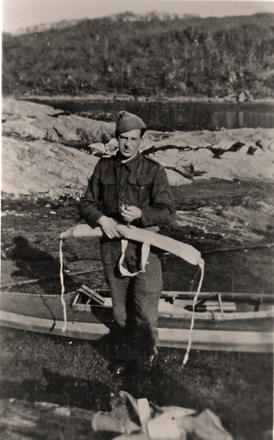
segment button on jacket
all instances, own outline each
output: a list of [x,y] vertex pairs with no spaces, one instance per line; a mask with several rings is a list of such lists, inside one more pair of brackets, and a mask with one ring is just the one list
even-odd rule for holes
[[139,207],[142,211],[142,217],[131,224],[142,228],[156,225],[160,226],[169,224],[175,211],[173,198],[170,189],[165,171],[163,167],[155,162],[138,153],[136,157],[129,161],[124,163],[119,159],[119,152],[117,155],[109,158],[103,158],[99,160],[89,181],[88,187],[85,194],[80,203],[80,216],[92,227],[97,226],[98,219],[103,215],[111,217],[120,222],[123,222],[120,212],[121,204],[132,205]]

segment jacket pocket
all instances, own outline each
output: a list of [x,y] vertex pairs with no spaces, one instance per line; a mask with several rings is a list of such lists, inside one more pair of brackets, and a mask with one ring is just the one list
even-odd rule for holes
[[129,191],[136,200],[139,206],[141,207],[148,206],[150,202],[150,197],[152,184],[152,180],[151,176],[131,176],[131,174],[128,178],[128,185]]
[[151,186],[152,184],[152,177],[150,176],[143,176],[129,175],[128,178],[128,183],[131,184],[139,186],[137,187],[147,186]]

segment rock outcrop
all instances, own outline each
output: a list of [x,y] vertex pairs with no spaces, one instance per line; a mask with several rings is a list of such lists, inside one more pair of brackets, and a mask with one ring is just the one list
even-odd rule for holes
[[76,193],[87,184],[87,179],[93,170],[98,158],[82,152],[74,148],[64,146],[57,143],[50,143],[43,140],[29,141],[9,137],[3,139],[2,163],[3,175],[2,188],[3,192],[17,196],[29,194],[38,195],[44,193],[60,194],[70,188]]
[[3,117],[4,121],[2,130],[3,136],[11,136],[26,140],[43,140],[51,142],[58,142],[65,145],[82,146],[83,148],[92,142],[98,142],[102,140],[106,142],[111,139],[114,135],[115,124],[89,119],[66,113],[61,110],[57,110],[49,106],[21,100],[16,100],[12,98],[5,98],[3,101]]
[[[3,172],[2,191],[15,195],[44,192],[72,185],[78,191],[83,188],[99,157],[114,154],[117,146],[114,136],[115,123],[103,122],[65,113],[48,106],[6,97],[3,101],[3,117],[2,168]],[[162,164],[166,169],[171,185],[179,185],[202,179],[245,179],[274,180],[274,129],[251,129],[245,128],[231,130],[184,132],[180,131],[170,132],[149,131],[145,134],[142,145],[143,154]]]
[[182,173],[187,169],[193,171],[189,173],[193,179],[206,179],[217,178],[229,180],[238,179],[268,179],[272,180],[274,177],[274,156],[273,152],[274,130],[257,128],[258,129],[243,128],[245,129],[233,129],[216,131],[180,132],[179,131],[171,133],[161,139],[164,133],[154,132],[147,132],[145,143],[145,149],[144,153],[149,152],[149,156],[160,163],[164,166],[176,168],[176,171],[168,171],[169,176],[172,184],[177,184],[186,183],[191,180],[182,176],[175,176],[175,174]]

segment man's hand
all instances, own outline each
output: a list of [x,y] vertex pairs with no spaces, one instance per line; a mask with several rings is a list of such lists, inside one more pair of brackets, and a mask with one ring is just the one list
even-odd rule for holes
[[116,221],[110,217],[104,216],[104,215],[99,218],[98,223],[101,227],[106,236],[111,239],[114,238],[119,238],[121,235],[118,230],[117,227],[118,225]]
[[142,213],[141,209],[135,206],[131,205],[132,206],[124,206],[122,207],[120,212],[125,222],[130,223],[135,220],[142,217]]

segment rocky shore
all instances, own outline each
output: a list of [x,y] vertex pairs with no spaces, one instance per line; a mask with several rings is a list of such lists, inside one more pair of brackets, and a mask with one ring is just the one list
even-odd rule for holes
[[[5,193],[17,195],[45,192],[55,189],[71,186],[80,190],[101,155],[115,153],[114,123],[103,122],[69,114],[46,105],[6,98],[3,103],[3,180],[2,189]],[[198,180],[219,179],[231,180],[236,179],[258,179],[262,181],[274,181],[274,129],[244,129],[185,132],[178,131],[172,132],[148,131],[144,137],[143,146],[144,153],[166,167],[171,185],[181,185]]]
[[[180,102],[208,102],[213,103],[240,102],[247,102],[269,104],[274,104],[274,98],[270,97],[253,97],[249,91],[244,90],[244,91],[223,97],[193,96],[152,96],[136,96],[124,94],[116,94],[104,92],[104,93],[78,95],[59,94],[54,96],[54,99],[65,101],[83,100],[94,101],[109,101],[113,102],[113,100],[126,101],[135,101],[144,102],[161,100],[159,101]],[[33,101],[44,101],[52,102],[52,96],[46,95],[33,95],[27,93],[23,95],[25,99]],[[242,92],[245,96],[244,101],[240,97]],[[15,100],[16,96],[14,96]]]

